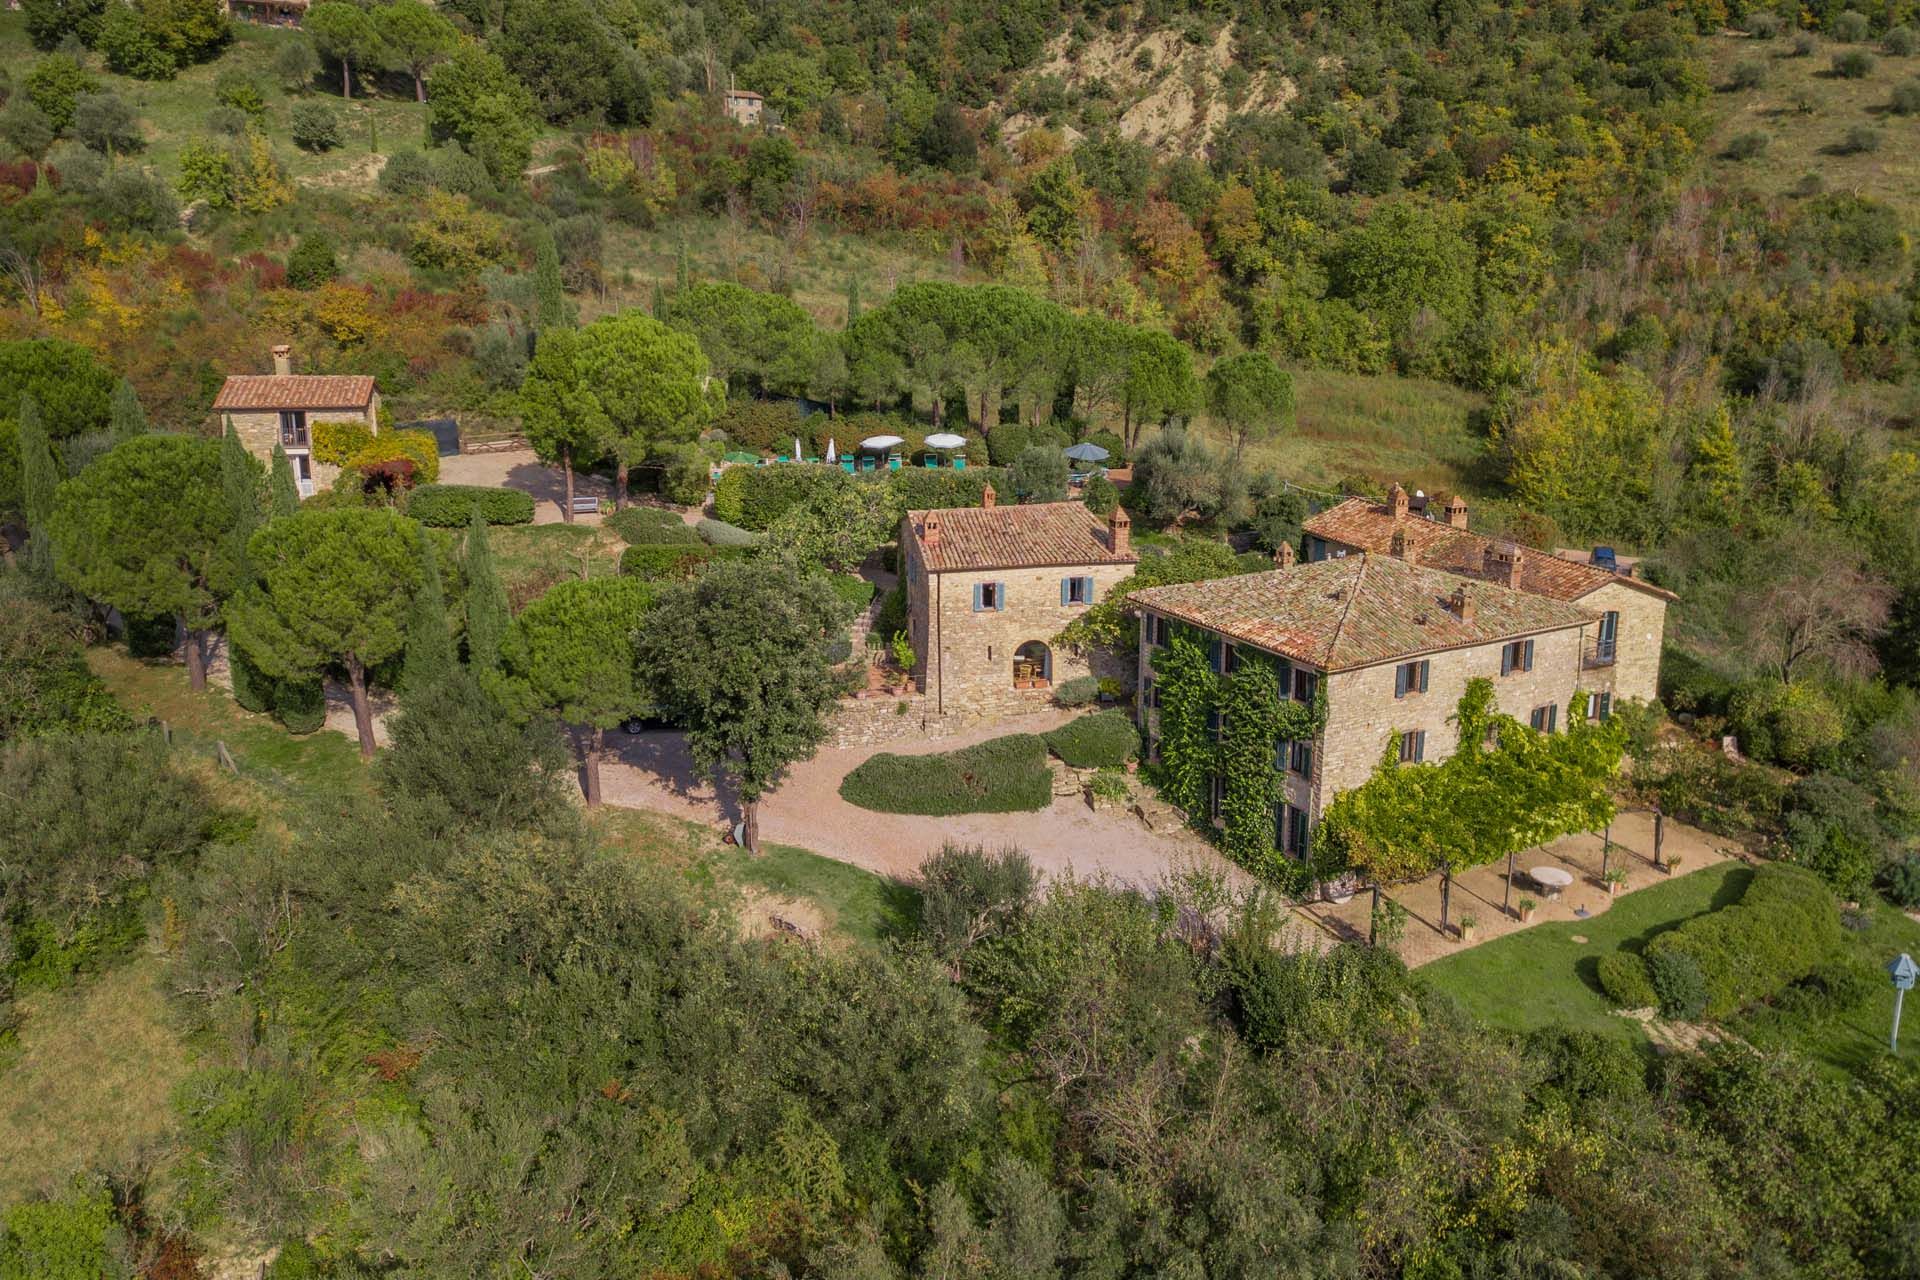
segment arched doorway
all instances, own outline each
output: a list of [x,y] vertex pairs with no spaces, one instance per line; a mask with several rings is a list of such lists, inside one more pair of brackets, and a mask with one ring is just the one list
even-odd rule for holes
[[1016,648],[1013,663],[1014,685],[1015,689],[1049,687],[1051,676],[1051,654],[1047,645],[1038,641],[1029,641]]

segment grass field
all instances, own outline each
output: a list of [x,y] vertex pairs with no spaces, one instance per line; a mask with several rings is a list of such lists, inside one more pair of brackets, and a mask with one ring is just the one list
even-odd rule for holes
[[[1789,192],[1814,175],[1823,190],[1854,192],[1894,204],[1911,215],[1920,214],[1920,152],[1911,144],[1920,131],[1920,120],[1892,116],[1887,108],[1894,86],[1920,78],[1920,57],[1891,57],[1872,42],[1854,45],[1821,39],[1810,56],[1794,57],[1792,36],[1762,41],[1739,36],[1714,36],[1708,42],[1717,126],[1705,147],[1704,181],[1710,186],[1745,186],[1769,195]],[[1870,74],[1856,80],[1836,76],[1831,69],[1835,55],[1856,50],[1866,52],[1875,62]],[[1770,141],[1759,156],[1740,162],[1723,154],[1733,137],[1751,133],[1765,134]],[[1847,153],[1842,144],[1849,130],[1863,127],[1878,131],[1881,141],[1877,151]],[[1764,68],[1764,81],[1758,88],[1735,90],[1728,86],[1736,65],[1751,62]]]
[[1294,371],[1298,425],[1273,443],[1248,448],[1248,463],[1254,470],[1268,469],[1301,485],[1333,487],[1343,476],[1360,475],[1434,492],[1491,493],[1498,483],[1485,471],[1485,441],[1472,425],[1471,416],[1485,401],[1474,393],[1441,383],[1390,376],[1369,376],[1310,370]]
[[617,573],[620,554],[625,545],[617,535],[599,526],[561,524],[496,526],[489,529],[488,540],[503,586],[516,612],[557,582],[573,578],[610,576]]
[[872,945],[907,931],[917,917],[918,895],[914,889],[864,870],[793,846],[765,845],[761,857],[754,858],[735,848],[726,849],[728,870],[739,885],[756,887],[777,895],[808,899],[821,909],[826,929],[840,932],[855,942]]
[[1694,916],[1738,900],[1753,873],[1741,863],[1727,862],[1686,874],[1667,883],[1622,896],[1606,912],[1591,919],[1541,924],[1422,967],[1421,977],[1458,1000],[1471,1014],[1495,1026],[1522,1032],[1551,1027],[1586,1030],[1639,1043],[1645,1040],[1640,1024],[1614,1014],[1596,979],[1598,958],[1626,943],[1642,943]]
[[[1759,1010],[1737,1018],[1731,1026],[1735,1033],[1760,1047],[1791,1045],[1834,1070],[1854,1070],[1885,1053],[1893,1008],[1893,992],[1890,981],[1877,975],[1870,996],[1861,1002],[1817,1020],[1779,1010]],[[1849,934],[1849,945],[1855,960],[1877,971],[1904,951],[1920,960],[1920,924],[1887,904],[1875,902],[1863,928]],[[1901,1052],[1904,1057],[1920,1056],[1920,999],[1909,999]]]

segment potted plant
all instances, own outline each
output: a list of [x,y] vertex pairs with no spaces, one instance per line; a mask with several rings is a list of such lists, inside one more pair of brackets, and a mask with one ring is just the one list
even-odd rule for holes
[[1628,876],[1624,869],[1616,867],[1608,870],[1603,878],[1609,896],[1616,896],[1626,884]]
[[1664,871],[1669,875],[1677,874],[1683,862],[1683,857],[1676,855],[1665,859],[1663,866]]
[[1463,943],[1470,942],[1477,927],[1477,917],[1471,913],[1463,913],[1460,917],[1458,923],[1459,940]]
[[1358,878],[1351,873],[1343,873],[1321,883],[1322,897],[1328,902],[1335,905],[1345,904],[1352,899],[1358,887]]
[[1530,922],[1537,909],[1537,903],[1533,898],[1522,896],[1517,904],[1519,918],[1522,923]]

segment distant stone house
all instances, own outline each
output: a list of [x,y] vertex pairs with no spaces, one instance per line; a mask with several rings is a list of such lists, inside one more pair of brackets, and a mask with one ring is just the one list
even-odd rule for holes
[[1591,609],[1601,619],[1581,656],[1583,684],[1609,709],[1613,698],[1650,700],[1657,696],[1666,607],[1678,598],[1671,592],[1639,578],[1469,531],[1466,499],[1455,496],[1436,512],[1433,504],[1416,504],[1397,483],[1384,504],[1354,497],[1312,517],[1304,524],[1306,559],[1316,561],[1361,552],[1399,556],[1415,564]]
[[311,496],[317,489],[330,486],[338,474],[338,466],[319,463],[312,458],[312,424],[321,421],[361,420],[377,435],[380,398],[373,377],[348,375],[295,375],[291,369],[291,349],[283,344],[272,348],[274,371],[271,375],[229,375],[213,403],[223,432],[230,424],[249,451],[270,464],[275,445],[285,448],[302,497]]
[[300,27],[309,6],[309,0],[227,0],[226,10],[233,18],[258,24],[291,27]]
[[1078,502],[1001,506],[988,486],[982,507],[908,511],[903,523],[900,558],[907,596],[908,636],[917,656],[917,674],[929,716],[986,718],[1043,708],[1054,685],[1091,672],[1084,659],[1052,647],[1052,638],[1131,573],[1139,557],[1131,546],[1129,518],[1119,508],[1104,521]]
[[[1281,782],[1274,817],[1277,848],[1304,858],[1314,826],[1336,794],[1367,781],[1397,731],[1402,762],[1442,761],[1458,746],[1453,717],[1470,678],[1492,679],[1499,709],[1548,733],[1565,728],[1600,617],[1587,607],[1415,565],[1394,557],[1357,553],[1263,573],[1145,589],[1129,596],[1141,616],[1140,696],[1136,704],[1151,756],[1158,748],[1160,702],[1153,684],[1152,656],[1183,625],[1199,632],[1217,672],[1232,673],[1249,649],[1277,660],[1283,699],[1309,703],[1324,694],[1327,720],[1313,741],[1275,742],[1273,760]],[[1215,779],[1214,805],[1221,799],[1220,779]]]
[[762,94],[746,90],[728,89],[723,92],[723,107],[726,115],[737,124],[747,127],[755,126],[762,122],[765,106]]

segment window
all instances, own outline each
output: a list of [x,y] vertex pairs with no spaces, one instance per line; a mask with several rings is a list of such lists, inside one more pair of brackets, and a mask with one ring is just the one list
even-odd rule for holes
[[1221,674],[1233,674],[1238,668],[1239,664],[1238,649],[1237,645],[1229,643],[1223,645],[1223,654],[1221,664]]
[[1533,709],[1530,719],[1531,726],[1537,731],[1545,733],[1554,733],[1557,728],[1557,704],[1547,704]]
[[1149,615],[1149,644],[1165,647],[1170,641],[1170,624],[1167,618],[1157,615]]
[[1292,684],[1291,699],[1297,702],[1310,703],[1314,700],[1317,686],[1317,674],[1295,668],[1292,673]]
[[1618,611],[1607,611],[1602,617],[1599,627],[1595,652],[1595,661],[1599,664],[1611,664],[1615,660],[1617,644],[1617,635],[1619,616]]
[[1425,693],[1428,687],[1429,660],[1422,660],[1402,664],[1396,669],[1395,698],[1404,698],[1410,694]]
[[1602,721],[1610,719],[1612,708],[1612,692],[1603,692],[1592,696],[1589,700],[1589,717],[1594,720]]
[[1224,781],[1220,776],[1216,775],[1211,778],[1209,802],[1209,817],[1217,819],[1220,815],[1223,802],[1224,790]]
[[1094,579],[1090,576],[1074,576],[1061,579],[1061,604],[1066,605],[1089,605],[1093,603],[1094,591]]
[[1161,705],[1157,684],[1149,678],[1144,684],[1143,695],[1146,706],[1150,709],[1158,709]]
[[1424,756],[1425,730],[1409,730],[1402,733],[1399,758],[1402,764],[1423,762]]
[[1502,648],[1501,675],[1504,676],[1518,672],[1526,672],[1532,670],[1534,642],[1530,639],[1522,641],[1515,641],[1507,644]]
[[1275,844],[1282,851],[1304,860],[1308,851],[1308,821],[1306,811],[1284,802],[1275,807]]
[[994,582],[975,584],[973,590],[973,611],[1000,611],[1005,609],[1005,587],[1003,583]]
[[307,447],[309,442],[306,415],[304,411],[284,411],[279,414],[281,445],[289,447]]
[[1288,769],[1293,773],[1306,777],[1311,777],[1313,766],[1313,743],[1311,739],[1294,740],[1289,744]]

